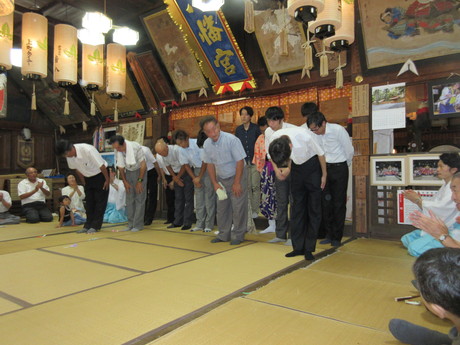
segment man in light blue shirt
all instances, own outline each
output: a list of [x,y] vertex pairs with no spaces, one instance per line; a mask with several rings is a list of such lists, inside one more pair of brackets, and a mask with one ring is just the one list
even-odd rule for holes
[[213,243],[229,241],[231,245],[238,245],[244,240],[244,236],[247,230],[248,204],[247,193],[247,189],[242,187],[247,187],[247,175],[244,158],[246,154],[240,140],[232,134],[221,131],[218,121],[213,116],[207,116],[200,122],[200,126],[208,137],[203,146],[204,150],[203,162],[208,164],[208,172],[214,188],[216,192],[220,189],[224,189],[227,194],[227,198],[219,197],[217,203],[217,221],[219,232],[216,238],[211,241]]

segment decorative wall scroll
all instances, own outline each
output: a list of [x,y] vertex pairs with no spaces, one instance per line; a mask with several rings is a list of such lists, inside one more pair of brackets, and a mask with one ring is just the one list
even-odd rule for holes
[[[297,70],[301,70],[305,64],[305,59],[304,50],[302,46],[306,41],[305,35],[301,24],[297,22],[289,15],[285,9],[273,10],[268,10],[262,11],[255,11],[255,34],[267,68],[270,76],[276,73],[284,73]],[[287,46],[288,50],[288,55],[281,55],[282,51],[281,46],[282,42],[280,33],[285,27],[288,34]]]
[[180,29],[174,22],[166,10],[147,15],[143,19],[145,27],[157,50],[168,73],[171,78],[178,93],[200,90],[202,87],[206,88],[207,84],[205,80],[198,64],[186,42]]
[[367,65],[369,69],[402,63],[408,59],[419,60],[452,54],[460,52],[460,33],[458,9],[456,1],[413,1],[405,2],[398,0],[388,0],[379,2],[368,0],[359,0],[359,6]]
[[118,131],[120,135],[121,135],[126,139],[130,141],[134,141],[140,144],[141,145],[143,145],[144,140],[145,126],[145,121],[141,121],[132,123],[125,124],[121,124]]
[[5,118],[7,115],[7,78],[5,74],[0,74],[0,118]]
[[18,136],[17,162],[17,165],[25,169],[35,164],[34,149],[34,139],[27,140],[27,141]]
[[191,6],[191,0],[165,0],[170,14],[173,19],[181,28],[186,37],[188,43],[201,62],[200,66],[203,70],[204,74],[208,77],[216,93],[224,93],[227,91],[238,91],[245,88],[255,88],[255,82],[234,37],[222,12],[203,12]]

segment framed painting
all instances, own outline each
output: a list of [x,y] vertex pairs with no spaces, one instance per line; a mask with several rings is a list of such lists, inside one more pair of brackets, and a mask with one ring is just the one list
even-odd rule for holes
[[376,68],[403,63],[409,59],[420,60],[460,53],[460,24],[456,1],[420,1],[414,0],[410,1],[390,0],[380,2],[368,0],[359,0],[359,10],[365,57],[368,69]]
[[441,186],[443,182],[438,176],[437,171],[439,159],[439,154],[420,154],[416,155],[408,155],[408,184],[411,185],[436,186]]
[[[269,75],[276,73],[284,73],[292,71],[301,70],[305,64],[305,60],[304,49],[301,48],[302,44],[306,42],[306,38],[301,24],[288,15],[287,11],[282,9],[276,10],[255,11],[254,19],[255,23],[255,34],[267,68]],[[281,39],[280,30],[285,24],[288,31],[288,41],[287,39],[288,54],[284,55],[281,54]]]
[[435,119],[451,117],[460,117],[460,78],[441,79],[435,80],[428,83],[428,92],[429,112],[432,119]]
[[371,181],[371,185],[378,186],[406,186],[406,157],[400,156],[374,156],[370,158]]
[[207,83],[202,73],[198,63],[184,39],[184,35],[171,18],[166,9],[158,12],[148,14],[143,17],[143,23],[147,32],[151,39],[176,89],[179,93],[184,92],[196,91],[202,88],[207,88]]

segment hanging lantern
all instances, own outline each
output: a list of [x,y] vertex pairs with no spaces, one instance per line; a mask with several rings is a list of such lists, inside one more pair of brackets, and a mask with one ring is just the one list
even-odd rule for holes
[[309,31],[322,41],[322,51],[318,52],[316,56],[320,58],[320,76],[325,77],[329,74],[328,59],[327,54],[331,54],[332,52],[326,50],[326,48],[323,39],[333,36],[336,30],[340,29],[342,17],[341,8],[341,0],[325,0],[325,5],[323,11],[318,15],[317,19],[309,24]]
[[316,19],[318,14],[323,11],[325,0],[288,0],[287,6],[289,15],[293,17],[298,21],[307,24],[307,23]]
[[0,16],[6,16],[11,14],[14,10],[14,0],[0,0]]
[[341,51],[345,49],[354,42],[355,38],[354,31],[354,0],[342,0],[342,24],[340,28],[336,32],[334,36],[325,39],[324,43],[334,51]]
[[94,117],[96,114],[96,106],[94,98],[94,92],[103,87],[104,65],[104,48],[103,44],[94,46],[86,44],[82,44],[82,80],[81,84],[86,87],[87,90],[91,92],[91,96],[90,113]]
[[114,120],[118,122],[118,115],[117,100],[122,98],[126,91],[126,48],[118,43],[112,43],[107,45],[107,87],[106,91],[111,98],[115,99]]
[[48,37],[48,21],[44,16],[31,12],[23,13],[22,24],[22,61],[21,74],[27,78],[34,81],[33,85],[31,109],[36,111],[35,81],[41,78],[46,78],[47,74]]
[[[77,83],[78,46],[77,35],[77,29],[72,26],[64,24],[55,24],[54,45],[54,66],[53,70],[54,82],[58,83],[59,86],[66,88]],[[65,98],[64,115],[70,115],[70,107],[68,97],[68,89],[65,92]]]
[[12,49],[13,43],[13,12],[8,15],[0,17],[0,73],[12,68],[12,66],[10,54]]

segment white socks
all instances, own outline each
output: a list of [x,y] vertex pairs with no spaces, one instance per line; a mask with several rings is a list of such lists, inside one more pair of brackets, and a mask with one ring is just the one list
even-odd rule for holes
[[262,234],[269,233],[274,233],[276,229],[276,222],[273,218],[273,220],[268,220],[269,226],[264,230],[259,232]]

